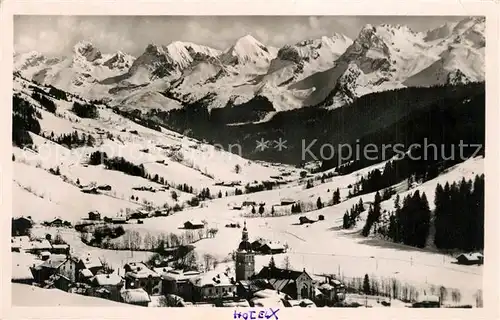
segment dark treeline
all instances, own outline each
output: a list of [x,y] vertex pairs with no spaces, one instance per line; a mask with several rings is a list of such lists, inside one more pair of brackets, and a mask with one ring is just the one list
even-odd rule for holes
[[359,216],[365,209],[364,204],[362,199],[360,198],[359,202],[357,204],[353,205],[349,211],[346,211],[343,217],[343,227],[344,229],[348,229],[354,226],[355,226]]
[[431,213],[426,195],[423,192],[422,194],[417,190],[411,195],[407,195],[403,200],[402,207],[399,202],[399,194],[396,198],[395,203],[395,212],[390,215],[389,220],[389,225],[386,231],[382,229],[378,231],[395,242],[417,247],[422,248],[426,246],[428,236],[431,224]]
[[63,134],[59,136],[55,136],[53,131],[50,135],[41,135],[44,137],[52,141],[61,145],[65,146],[70,149],[78,147],[87,146],[92,147],[95,143],[95,139],[92,135],[83,133],[81,135],[76,131],[72,132],[74,133]]
[[[474,154],[477,149],[473,146],[460,147],[461,142],[468,145],[478,144],[483,146],[479,154],[484,154],[485,132],[485,103],[484,88],[476,87],[477,92],[467,92],[471,95],[467,98],[458,90],[456,98],[450,97],[436,102],[425,108],[414,111],[387,127],[362,137],[355,143],[350,144],[352,150],[363,150],[368,145],[377,146],[377,150],[370,153],[368,158],[363,155],[351,162],[341,166],[336,170],[341,174],[348,174],[365,167],[391,158],[395,156],[402,158],[402,151],[407,151],[412,144],[416,144],[411,151],[411,160],[406,155],[407,163],[402,163],[402,169],[409,170],[409,174],[416,174],[422,178],[427,168],[435,172],[440,169],[449,167],[460,162],[465,158]],[[329,169],[338,166],[339,160],[335,158],[328,161],[324,161],[322,165],[323,170]],[[384,144],[390,148],[384,149]]]
[[97,151],[90,154],[88,164],[93,165],[97,165],[104,164],[107,170],[113,170],[118,171],[134,176],[147,177],[147,175],[143,164],[137,165],[128,161],[122,157],[117,157],[109,158],[105,152]]
[[27,101],[18,95],[13,95],[12,127],[12,142],[15,146],[22,147],[32,144],[33,142],[28,132],[32,132],[36,134],[39,134],[41,130],[40,124],[38,120],[42,118],[40,112],[36,110],[36,108]]
[[[320,108],[303,108],[277,113],[270,121],[233,126],[229,126],[225,123],[229,116],[219,116],[229,111],[208,111],[210,96],[191,103],[183,103],[184,108],[167,111],[153,110],[149,113],[141,116],[156,122],[166,127],[193,137],[226,146],[239,143],[246,158],[296,164],[313,159],[308,152],[305,153],[306,159],[302,159],[304,146],[313,145],[309,149],[317,158],[321,158],[320,149],[326,142],[335,146],[358,139],[361,147],[371,143],[378,145],[402,143],[409,145],[414,142],[422,142],[424,137],[431,136],[430,142],[438,141],[450,142],[462,138],[467,141],[482,141],[481,131],[484,137],[484,82],[460,86],[439,86],[428,88],[406,88],[370,94],[356,99],[352,104],[331,110]],[[287,148],[281,151],[271,148],[256,153],[255,142],[261,139],[272,141],[281,138],[287,141]],[[338,166],[338,149],[331,161],[324,161],[324,170]],[[372,162],[381,162],[379,155],[376,160],[359,159],[351,165],[363,167]],[[236,119],[240,122],[245,119]]]
[[55,113],[57,109],[56,105],[55,104],[52,100],[41,94],[37,92],[33,92],[31,96],[34,100],[38,101],[48,112]]
[[362,234],[368,236],[371,231],[381,234],[394,242],[422,248],[427,245],[432,223],[435,229],[434,243],[438,249],[457,249],[465,251],[480,250],[484,248],[484,175],[476,175],[474,181],[462,179],[460,183],[447,184],[443,187],[439,183],[435,190],[435,207],[433,220],[426,195],[417,191],[404,197],[402,203],[398,194],[394,203],[395,210],[389,213],[388,221],[381,221],[380,204],[381,197],[376,193],[374,204],[369,211],[367,220]]
[[120,115],[140,125],[148,128],[154,130],[161,132],[161,128],[156,121],[147,118],[143,115],[141,110],[135,109],[131,111],[120,110],[118,107],[114,107],[113,110],[116,114]]
[[115,157],[113,158],[105,158],[104,163],[106,169],[119,171],[133,176],[146,177],[146,172],[143,164],[137,165],[128,161],[122,157]]
[[460,183],[446,184],[443,188],[442,184],[437,186],[435,196],[435,223],[436,233],[434,242],[438,248],[449,249],[454,249],[456,248],[466,250],[480,249],[484,248],[484,175],[474,177],[474,181],[462,179]]
[[98,117],[99,115],[98,111],[96,106],[92,104],[82,104],[78,102],[74,101],[76,102],[73,102],[72,110],[75,114],[81,118],[90,118],[94,119]]
[[382,200],[381,196],[380,195],[378,191],[375,195],[373,204],[369,207],[367,218],[365,225],[362,230],[362,235],[366,237],[367,236],[369,235],[373,225],[378,222],[380,221],[381,213],[381,209],[380,204]]
[[53,97],[59,100],[67,100],[67,96],[66,92],[52,86],[49,86],[49,90],[48,94]]

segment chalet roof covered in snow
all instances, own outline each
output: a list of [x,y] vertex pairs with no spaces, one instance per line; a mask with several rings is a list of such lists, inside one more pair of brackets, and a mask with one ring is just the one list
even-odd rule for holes
[[11,261],[12,265],[12,280],[16,281],[19,280],[32,280],[33,276],[29,268],[31,266],[36,263],[40,261],[33,255],[29,254],[19,253],[13,252]]
[[254,297],[256,298],[263,299],[274,299],[278,300],[283,299],[289,299],[290,297],[286,294],[282,292],[278,292],[277,290],[266,289],[264,289],[254,293]]
[[188,271],[184,272],[183,270],[172,270],[163,274],[163,279],[167,280],[176,281],[187,281],[194,277],[200,276],[200,272],[196,271]]
[[92,281],[98,285],[101,286],[112,286],[117,285],[121,283],[123,279],[118,275],[114,273],[112,274],[99,274],[93,277]]
[[146,266],[144,263],[140,262],[132,262],[127,264],[125,269],[127,270],[126,276],[128,276],[132,277],[136,279],[142,279],[147,278],[151,276],[156,278],[160,277],[160,275]]
[[22,249],[27,250],[49,250],[53,247],[52,246],[48,240],[44,239],[42,240],[36,240],[28,242],[27,245],[25,242],[21,247]]
[[69,248],[69,245],[67,244],[53,244],[52,247],[52,249],[57,249],[64,250]]
[[156,267],[158,268],[153,268],[153,271],[162,276],[173,269],[172,267]]
[[476,253],[463,253],[458,256],[457,255],[457,259],[464,259],[470,261],[480,261],[484,259],[484,255],[478,252],[474,252]]
[[439,296],[433,295],[420,295],[417,300],[417,301],[422,303],[423,302],[430,302],[439,303],[440,301],[440,300]]
[[122,291],[121,292],[121,296],[125,303],[147,303],[151,302],[150,296],[148,294],[144,289],[126,289]]
[[103,266],[101,260],[93,256],[89,253],[88,253],[85,255],[78,256],[79,259],[86,269],[89,269]]
[[81,275],[85,278],[89,278],[93,277],[93,276],[92,272],[88,269],[82,269],[79,271]]
[[284,245],[277,241],[266,241],[263,245],[263,246],[267,246],[270,250],[285,250]]
[[278,306],[284,307],[284,305],[281,299],[277,297],[268,297],[264,298],[254,298],[251,300],[255,307],[280,307]]
[[191,278],[190,281],[192,284],[198,287],[212,286],[216,287],[217,286],[228,286],[233,285],[233,281],[232,280],[229,276],[224,273],[218,273],[214,271],[210,271],[205,273],[198,277]]
[[53,254],[55,255],[51,255],[49,259],[45,261],[35,268],[43,268],[56,269],[60,267],[68,258],[64,255],[57,255]]
[[300,276],[305,273],[308,274],[304,271],[298,271],[282,269],[276,267],[272,268],[266,266],[261,269],[261,270],[258,275],[258,277],[270,279],[288,279],[295,280]]

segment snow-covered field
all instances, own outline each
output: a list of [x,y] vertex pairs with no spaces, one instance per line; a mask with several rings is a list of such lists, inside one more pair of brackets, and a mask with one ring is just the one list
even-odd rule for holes
[[[474,295],[482,286],[482,266],[455,266],[451,257],[430,249],[417,249],[370,237],[366,238],[359,235],[363,220],[352,230],[341,229],[343,214],[362,198],[365,203],[373,201],[374,193],[345,200],[349,191],[348,186],[373,169],[384,167],[384,162],[344,176],[334,176],[326,182],[307,189],[299,182],[299,170],[285,165],[272,165],[251,161],[165,129],[160,132],[143,127],[104,108],[99,109],[99,119],[79,119],[70,111],[71,103],[57,101],[57,117],[44,111],[36,101],[30,100],[42,113],[42,129],[48,136],[52,131],[56,136],[74,131],[94,136],[96,140],[95,146],[69,149],[32,133],[34,144],[30,149],[13,148],[13,216],[30,216],[38,223],[58,217],[73,223],[87,216],[88,212],[96,210],[109,218],[123,211],[141,209],[147,202],[154,207],[171,206],[184,203],[195,195],[174,189],[180,184],[188,184],[197,192],[208,187],[213,195],[219,192],[234,191],[235,187],[214,186],[217,181],[241,181],[241,190],[245,184],[270,180],[270,176],[278,176],[287,171],[290,182],[278,189],[205,201],[200,207],[186,207],[181,211],[169,216],[144,219],[143,224],[124,224],[125,230],[136,230],[142,234],[175,233],[185,232],[180,227],[188,220],[203,220],[219,230],[215,237],[201,240],[194,244],[198,255],[210,254],[220,260],[228,259],[237,247],[241,237],[241,228],[225,228],[225,224],[246,221],[251,241],[259,237],[288,244],[288,253],[273,256],[277,265],[281,265],[287,255],[294,269],[305,269],[311,274],[333,273],[348,277],[363,277],[394,278],[424,290],[432,285],[461,290],[463,303],[474,304]],[[332,198],[332,194],[338,187],[343,203],[303,214],[275,217],[241,217],[249,209],[233,210],[235,204],[240,205],[244,201],[265,202],[267,210],[284,198],[315,204],[318,197],[325,203]],[[89,154],[96,150],[105,151],[109,157],[120,156],[137,165],[142,164],[151,176],[158,174],[168,182],[170,190],[157,192],[137,191],[133,187],[146,186],[161,188],[160,184],[146,179],[86,164]],[[33,232],[41,237],[47,232],[59,232],[76,252],[88,252],[105,260],[117,271],[128,261],[145,261],[151,256],[151,252],[113,251],[90,247],[82,243],[77,232],[71,229],[49,230],[37,227]],[[432,210],[436,184],[469,179],[484,172],[484,158],[474,158],[457,165],[438,177],[414,188],[400,193],[400,197],[417,189],[426,194]],[[77,185],[77,180],[82,184],[110,185],[112,189],[96,195],[83,193]],[[22,301],[21,295],[32,295],[35,300],[39,290],[13,285],[14,301]],[[30,92],[23,81],[17,81],[14,88],[28,99]],[[298,225],[300,215],[317,221],[320,214],[326,219],[307,225]],[[256,256],[256,271],[269,262],[270,256]],[[390,199],[382,203],[382,209],[392,210],[394,201]],[[62,175],[54,175],[48,171],[58,167]],[[175,191],[179,199],[172,198],[171,191]]]
[[115,302],[110,300],[76,294],[69,293],[56,289],[45,289],[24,284],[12,283],[12,305],[16,307],[65,307],[69,306],[78,307],[134,307],[133,305]]

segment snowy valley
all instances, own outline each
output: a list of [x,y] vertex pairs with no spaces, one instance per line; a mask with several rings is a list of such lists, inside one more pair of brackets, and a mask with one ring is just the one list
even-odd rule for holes
[[[220,306],[347,307],[482,307],[484,228],[484,59],[485,53],[484,18],[472,17],[425,32],[415,32],[405,26],[365,25],[354,40],[339,33],[278,48],[267,46],[248,34],[224,51],[180,40],[166,45],[150,44],[138,58],[122,52],[104,54],[88,41],[78,42],[71,57],[48,57],[36,52],[14,54],[12,130],[13,203],[12,232],[12,304],[37,306],[42,295],[53,297],[66,306],[115,306],[120,304],[156,307]],[[405,143],[402,158],[393,152],[372,160],[334,157],[311,161],[299,157],[303,141],[319,140],[310,153],[322,154],[325,143],[363,146]],[[444,159],[415,160],[410,156],[424,152],[407,147],[424,139],[457,154]],[[458,144],[464,142],[481,145],[482,150],[467,149],[458,159]],[[259,145],[259,141],[277,142],[289,143],[281,148]]]

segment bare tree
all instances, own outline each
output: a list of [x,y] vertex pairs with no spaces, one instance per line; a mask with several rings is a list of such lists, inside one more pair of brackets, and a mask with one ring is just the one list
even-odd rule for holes
[[288,256],[285,256],[283,263],[283,267],[285,270],[289,270],[291,269],[291,265],[290,260]]
[[439,289],[439,293],[440,301],[442,302],[446,300],[447,298],[448,293],[447,289],[443,286],[442,285]]
[[460,303],[461,299],[461,292],[457,289],[453,289],[451,293],[452,299],[453,302],[456,303]]
[[476,307],[481,308],[483,307],[483,298],[482,291],[481,289],[477,291],[474,296],[475,296],[476,302]]
[[215,259],[209,254],[205,254],[203,255],[204,265],[205,271],[209,271],[212,265],[212,261]]

